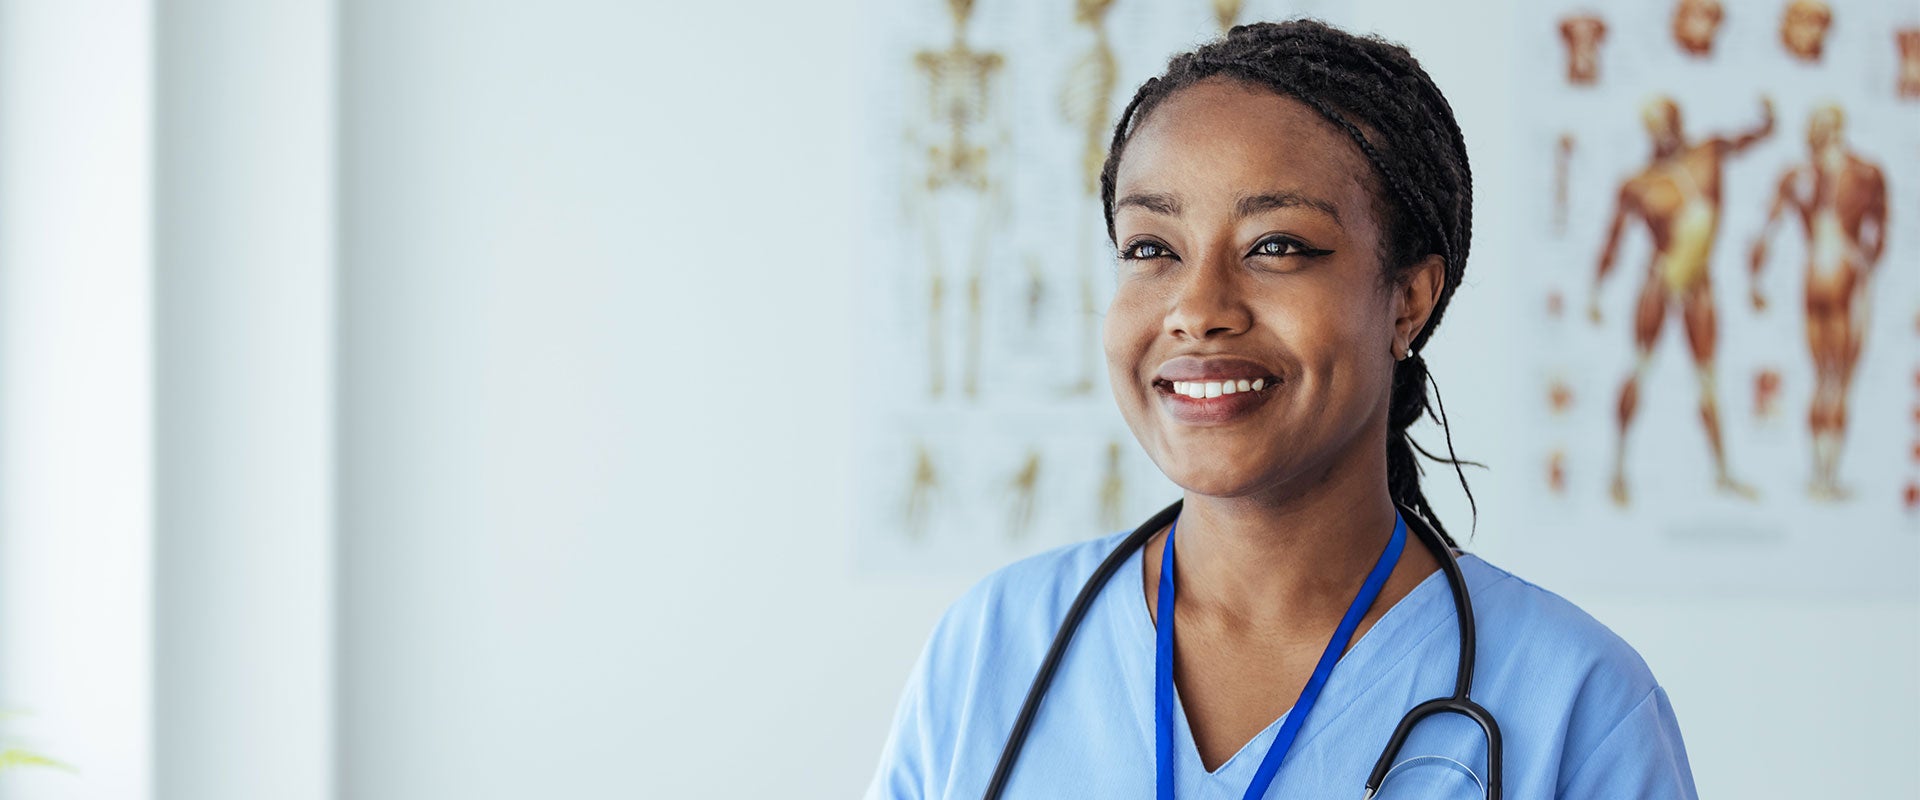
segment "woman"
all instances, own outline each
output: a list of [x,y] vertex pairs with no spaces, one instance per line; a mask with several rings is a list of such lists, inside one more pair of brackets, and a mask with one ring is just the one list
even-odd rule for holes
[[[1408,427],[1428,408],[1423,347],[1463,276],[1471,225],[1471,177],[1464,144],[1448,103],[1405,48],[1305,20],[1236,27],[1223,39],[1172,59],[1166,73],[1142,85],[1117,124],[1101,181],[1119,275],[1103,333],[1113,392],[1130,429],[1157,465],[1184,490],[1182,501],[1144,527],[1053,550],[996,571],[954,604],[939,622],[907,683],[869,798],[976,798],[994,787],[1013,798],[1223,797],[1358,798],[1407,709],[1452,692],[1463,646],[1448,577],[1453,544],[1422,494]],[[1392,756],[1380,797],[1481,797],[1493,771],[1511,798],[1692,798],[1696,794],[1672,707],[1640,657],[1623,641],[1568,602],[1468,554],[1456,560],[1477,625],[1470,699],[1498,720],[1494,731],[1459,713],[1424,717]],[[1117,577],[1095,585],[1033,709],[1017,754],[1005,753],[1030,686],[1088,579],[1111,557]],[[1503,742],[1498,769],[1488,758],[1495,735]]]

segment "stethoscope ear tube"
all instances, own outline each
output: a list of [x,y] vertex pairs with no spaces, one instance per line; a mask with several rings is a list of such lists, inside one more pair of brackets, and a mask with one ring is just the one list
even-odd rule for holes
[[1119,568],[1160,529],[1171,523],[1181,510],[1183,501],[1176,501],[1141,525],[1103,561],[1084,585],[1069,609],[1031,685],[984,796],[985,800],[998,800],[1003,791],[1041,703],[1073,635],[1094,599]]
[[1486,793],[1487,800],[1501,800],[1502,742],[1498,725],[1492,713],[1470,699],[1477,644],[1476,627],[1469,593],[1454,553],[1425,520],[1402,506],[1400,513],[1436,557],[1449,583],[1454,602],[1459,635],[1459,650],[1454,691],[1451,696],[1429,700],[1411,709],[1398,724],[1370,774],[1365,787],[1365,798],[1372,798],[1379,789],[1406,739],[1418,722],[1431,715],[1442,713],[1456,713],[1471,719],[1481,727],[1488,743]]

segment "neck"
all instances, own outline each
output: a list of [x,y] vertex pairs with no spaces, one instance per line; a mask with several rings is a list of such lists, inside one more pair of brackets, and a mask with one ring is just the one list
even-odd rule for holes
[[1814,150],[1814,162],[1826,172],[1839,172],[1845,165],[1846,154],[1843,148],[1835,146],[1827,146]]
[[1311,491],[1290,493],[1285,496],[1213,497],[1187,492],[1178,524],[1175,566],[1180,608],[1233,626],[1259,630],[1323,633],[1324,620],[1342,615],[1392,534],[1396,510],[1386,488],[1384,451],[1375,460],[1336,470]]

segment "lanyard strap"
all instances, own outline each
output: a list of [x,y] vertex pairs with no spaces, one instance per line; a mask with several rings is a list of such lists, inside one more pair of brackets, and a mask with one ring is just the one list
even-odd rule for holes
[[[1405,520],[1396,513],[1396,524],[1388,543],[1334,633],[1303,690],[1278,731],[1245,794],[1245,800],[1257,800],[1265,794],[1334,667],[1346,649],[1358,623],[1372,605],[1401,554],[1406,536]],[[1158,800],[1174,800],[1174,723],[1173,638],[1175,598],[1173,537],[1177,528],[1177,516],[1169,529],[1163,556],[1158,597],[1156,644],[1156,692],[1155,699]]]

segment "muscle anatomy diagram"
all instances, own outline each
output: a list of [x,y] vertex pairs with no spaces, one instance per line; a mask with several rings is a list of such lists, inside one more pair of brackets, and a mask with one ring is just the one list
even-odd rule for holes
[[1739,496],[1753,497],[1754,490],[1731,475],[1715,391],[1715,352],[1717,332],[1710,268],[1721,216],[1723,164],[1729,157],[1742,153],[1772,133],[1774,119],[1771,102],[1763,99],[1761,123],[1737,135],[1688,141],[1684,134],[1681,109],[1675,100],[1660,95],[1644,103],[1641,118],[1653,148],[1650,161],[1620,185],[1596,272],[1588,315],[1598,325],[1603,318],[1598,299],[1599,287],[1613,266],[1621,238],[1631,222],[1640,221],[1654,245],[1631,316],[1635,362],[1619,390],[1616,411],[1617,431],[1609,494],[1621,506],[1630,501],[1626,459],[1628,434],[1641,400],[1643,379],[1652,358],[1658,334],[1669,315],[1681,318],[1694,367],[1699,414],[1712,455],[1715,487]]
[[1808,492],[1818,500],[1840,500],[1848,496],[1838,479],[1838,458],[1846,436],[1848,394],[1860,357],[1867,324],[1871,279],[1885,249],[1887,220],[1887,186],[1881,168],[1852,150],[1844,140],[1845,114],[1838,106],[1828,105],[1813,110],[1806,128],[1807,160],[1780,175],[1764,228],[1751,245],[1749,258],[1755,282],[1750,295],[1755,310],[1765,310],[1767,303],[1758,286],[1758,277],[1766,265],[1768,244],[1784,215],[1795,218],[1805,239],[1804,314],[1806,340],[1815,373],[1808,421],[1815,458]]

